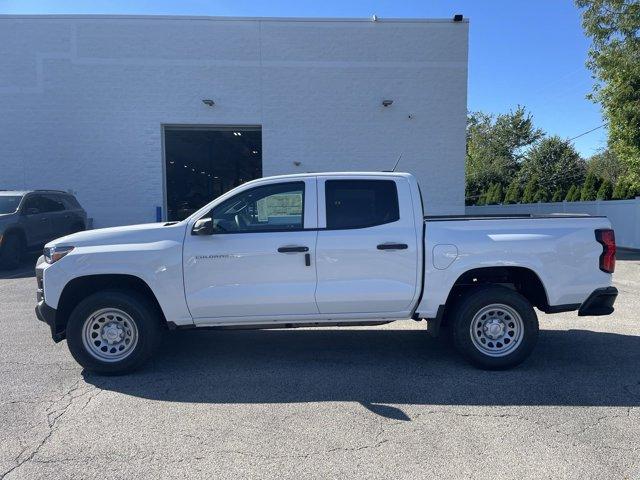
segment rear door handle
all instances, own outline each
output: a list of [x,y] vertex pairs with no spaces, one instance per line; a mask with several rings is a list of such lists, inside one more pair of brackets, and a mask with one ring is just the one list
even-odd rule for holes
[[383,243],[385,244],[381,244],[377,245],[377,249],[380,250],[401,250],[408,249],[408,245],[403,243]]
[[308,252],[309,248],[305,246],[284,246],[278,248],[278,252],[281,253],[304,252]]

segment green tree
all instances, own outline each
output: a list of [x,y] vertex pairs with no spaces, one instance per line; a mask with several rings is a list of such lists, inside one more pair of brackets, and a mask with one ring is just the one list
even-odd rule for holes
[[592,173],[588,174],[582,187],[580,197],[580,201],[587,201],[596,200],[598,190],[597,177]]
[[626,199],[627,197],[627,187],[626,182],[622,179],[620,179],[616,184],[612,194],[612,198],[615,199]]
[[564,196],[562,191],[559,187],[554,193],[551,200],[553,202],[562,202],[562,201],[564,198]]
[[485,205],[491,205],[499,203],[500,199],[498,197],[498,190],[500,186],[496,183],[490,184],[485,193],[483,198]]
[[542,186],[539,185],[537,190],[534,195],[534,202],[548,202],[549,200],[549,194],[547,190],[547,189]]
[[574,183],[569,189],[565,197],[565,201],[569,202],[574,201],[574,197],[578,189]]
[[475,205],[481,206],[486,205],[487,193],[488,192],[484,191],[478,195],[475,201]]
[[608,180],[604,180],[598,190],[596,198],[599,200],[610,200],[612,196],[613,188],[612,183]]
[[509,185],[506,191],[504,201],[505,204],[514,204],[520,202],[520,183],[518,178],[514,178]]
[[592,173],[602,180],[607,180],[612,184],[617,184],[619,179],[624,177],[626,174],[626,166],[609,148],[590,157],[587,162],[587,172]]
[[627,166],[625,177],[633,189],[640,189],[640,2],[636,0],[576,0],[576,5],[582,9],[582,24],[585,31],[592,41],[587,64],[593,73],[596,83],[590,98],[602,105],[604,117],[608,124],[609,138],[609,147]]
[[535,197],[538,189],[538,181],[535,176],[531,176],[525,185],[522,197],[522,203],[532,203],[535,201]]
[[528,151],[522,164],[521,175],[528,178],[535,177],[538,181],[539,185],[549,196],[549,192],[567,191],[573,183],[581,183],[584,178],[586,170],[586,164],[569,141],[564,140],[557,136],[552,136],[541,140]]
[[520,105],[516,110],[495,116],[480,112],[470,112],[467,119],[466,176],[466,187],[465,191],[467,204],[473,204],[478,200],[482,192],[486,192],[492,183],[499,183],[502,189],[506,187],[519,170],[519,164],[523,156],[525,149],[543,137],[543,132],[534,127],[532,116]]
[[498,183],[496,183],[494,187],[493,195],[492,200],[492,204],[498,204],[502,203],[503,197],[503,192],[502,185]]
[[581,187],[576,186],[576,188],[570,201],[575,202],[580,201],[581,193]]

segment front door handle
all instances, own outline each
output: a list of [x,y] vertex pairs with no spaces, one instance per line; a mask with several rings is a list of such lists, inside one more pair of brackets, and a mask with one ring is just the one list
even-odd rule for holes
[[383,243],[385,244],[381,244],[377,245],[377,249],[380,250],[401,250],[408,249],[408,245],[403,243]]
[[278,252],[281,253],[306,252],[310,251],[309,250],[309,248],[305,246],[284,246],[278,248]]

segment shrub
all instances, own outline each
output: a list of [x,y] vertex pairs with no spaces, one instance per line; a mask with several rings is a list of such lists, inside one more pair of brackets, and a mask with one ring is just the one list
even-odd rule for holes
[[610,200],[612,196],[613,188],[611,183],[609,180],[605,180],[601,185],[597,193],[597,197],[595,197],[599,200]]
[[589,173],[586,178],[581,190],[580,199],[582,201],[591,201],[596,199],[598,192],[597,177],[593,173]]

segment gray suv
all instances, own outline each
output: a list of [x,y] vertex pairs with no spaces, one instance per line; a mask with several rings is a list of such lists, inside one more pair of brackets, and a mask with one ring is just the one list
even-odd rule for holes
[[34,190],[32,191],[0,191],[0,268],[15,268],[19,265],[21,256],[25,251],[39,249],[50,240],[87,229],[87,214],[72,194],[66,192],[53,190]]

